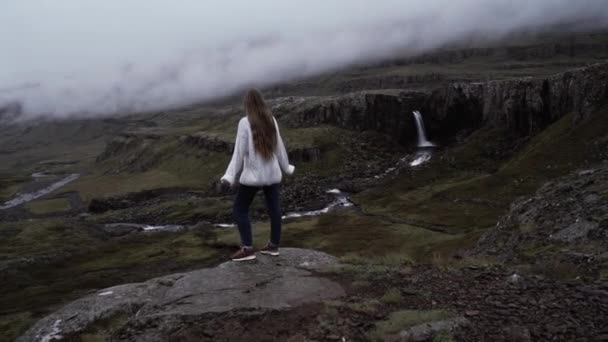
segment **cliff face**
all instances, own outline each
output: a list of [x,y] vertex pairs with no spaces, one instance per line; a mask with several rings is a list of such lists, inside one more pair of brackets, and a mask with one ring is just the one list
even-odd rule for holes
[[461,83],[453,84],[446,88],[435,91],[428,102],[434,118],[442,127],[461,122],[473,125],[491,124],[506,129],[518,136],[532,135],[540,131],[549,124],[569,113],[574,113],[577,121],[587,118],[593,110],[606,101],[608,97],[608,64],[604,63],[570,71],[543,79],[526,78],[482,83]]
[[160,156],[154,151],[153,147],[157,145],[162,138],[162,135],[152,134],[128,133],[123,133],[109,142],[106,146],[105,150],[96,158],[96,163],[109,163],[113,164],[112,168],[109,173],[129,172],[138,171],[144,171],[149,169],[159,160]]
[[[185,144],[189,146],[219,153],[232,154],[234,147],[234,143],[226,141],[216,136],[206,134],[203,132],[193,134],[181,137],[181,141]],[[303,147],[288,150],[289,159],[293,162],[311,162],[320,160],[322,157],[323,149],[320,147]]]
[[216,136],[208,135],[202,132],[201,132],[181,137],[181,141],[186,144],[190,146],[199,148],[204,149],[209,151],[220,152],[230,154],[234,147],[234,143],[231,143],[221,139]]
[[162,138],[162,136],[155,134],[123,133],[110,141],[106,146],[105,150],[96,158],[97,162],[102,162],[119,155],[135,151],[136,150],[144,150],[156,141]]
[[447,140],[463,130],[471,131],[488,124],[509,131],[515,138],[534,135],[556,120],[569,113],[574,113],[577,121],[588,117],[592,111],[605,102],[608,97],[608,63],[573,70],[546,78],[526,78],[480,83],[455,83],[429,93],[394,90],[378,92],[361,92],[340,96],[307,98],[282,104],[276,113],[283,113],[287,124],[294,127],[312,126],[324,123],[356,130],[372,130],[387,134],[403,144],[413,143],[416,138],[416,125],[411,111],[421,110],[431,139]]
[[294,101],[294,105],[284,104],[277,113],[288,113],[283,116],[284,123],[292,127],[302,127],[315,126],[321,124],[329,124],[348,129],[363,131],[371,130],[386,134],[404,144],[414,142],[416,138],[416,128],[414,119],[411,113],[424,105],[427,94],[415,92],[359,92],[343,96],[312,98],[308,100],[303,104],[299,101]]

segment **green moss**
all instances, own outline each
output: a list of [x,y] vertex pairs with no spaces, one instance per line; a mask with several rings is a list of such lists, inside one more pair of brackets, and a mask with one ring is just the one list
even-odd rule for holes
[[371,264],[383,266],[393,266],[395,267],[412,265],[414,262],[412,259],[405,255],[399,254],[391,254],[368,257],[364,257],[354,252],[343,255],[340,259],[340,263],[358,265],[369,265]]
[[454,342],[456,341],[454,337],[450,332],[446,331],[441,331],[433,338],[433,342]]
[[42,200],[31,202],[26,205],[26,208],[35,214],[44,214],[58,212],[66,211],[71,209],[70,203],[67,199],[63,198],[56,198],[58,199]]
[[[319,250],[341,257],[348,261],[372,268],[386,268],[409,265],[414,262],[424,262],[430,260],[433,249],[438,248],[447,253],[466,246],[468,235],[458,235],[446,234],[404,224],[395,224],[360,214],[351,210],[345,210],[330,213],[322,216],[297,219],[284,222],[282,245]],[[254,224],[254,244],[261,247],[269,240],[269,222],[259,222]],[[239,241],[237,229],[226,229],[218,233],[218,238],[224,245],[238,245]]]
[[546,245],[529,244],[522,247],[521,256],[530,261],[532,261],[538,257],[536,256],[543,255],[550,255],[557,252],[560,249],[555,245],[550,244]]
[[355,303],[350,303],[346,306],[350,309],[356,312],[365,314],[370,315],[376,314],[381,307],[382,307],[382,303],[376,300],[371,299],[361,299]]
[[89,244],[94,243],[95,239],[90,236],[88,230],[84,229],[77,229],[72,225],[64,222],[60,219],[56,218],[50,219],[34,219],[30,220],[4,223],[0,223],[0,232],[10,232],[6,239],[6,243],[0,244],[0,256],[8,259],[50,254],[59,254],[65,251],[70,251]]
[[[143,281],[154,277],[209,265],[216,262],[224,247],[213,247],[208,243],[214,240],[214,234],[198,232],[139,234],[122,238],[107,240],[86,225],[66,224],[56,220],[34,220],[27,222],[20,222],[7,227],[16,230],[4,245],[0,246],[0,255],[1,259],[27,258],[33,261],[39,260],[44,264],[24,265],[13,270],[8,281],[0,284],[0,315],[36,310],[35,320],[51,307],[80,297],[88,291],[124,283]],[[0,231],[4,231],[4,227],[0,227]]]
[[399,289],[397,288],[392,288],[388,290],[387,291],[380,299],[383,303],[388,304],[395,304],[400,303],[403,299],[403,298]]
[[0,190],[0,203],[2,203],[14,197],[14,196],[17,192],[19,190],[20,186],[19,184],[12,184],[8,185],[3,185],[3,186]]
[[35,322],[30,312],[21,312],[23,313],[12,314],[0,315],[0,341],[3,342],[13,341],[19,336],[26,331],[29,326]]
[[600,270],[599,275],[599,280],[604,282],[608,282],[608,267],[604,266],[604,268]]
[[403,330],[425,323],[443,320],[450,318],[454,315],[444,310],[402,310],[391,313],[386,320],[376,323],[376,327],[369,335],[370,339],[376,341],[381,341],[388,337],[396,334]]

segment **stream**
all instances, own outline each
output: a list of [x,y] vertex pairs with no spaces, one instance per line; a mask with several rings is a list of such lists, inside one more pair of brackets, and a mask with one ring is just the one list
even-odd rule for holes
[[[412,112],[415,118],[418,136],[418,150],[415,156],[408,165],[411,167],[417,167],[431,160],[433,151],[437,145],[427,140],[423,118],[419,111]],[[354,205],[350,199],[349,194],[345,193],[338,189],[330,189],[325,193],[334,195],[335,199],[324,208],[318,210],[299,212],[290,212],[281,217],[284,219],[319,216],[340,208],[352,207]],[[130,227],[147,232],[151,232],[166,231],[173,232],[185,230],[189,228],[188,226],[178,225],[158,225],[158,226],[143,224],[117,223],[103,225],[107,229],[126,227]],[[380,179],[385,177],[396,171],[403,166],[410,158],[406,156],[398,161],[396,165],[389,168],[381,174],[375,176],[374,179]],[[219,223],[212,225],[218,228],[232,228],[237,226],[233,223]]]
[[[4,210],[12,208],[34,200],[46,195],[58,189],[79,178],[81,174],[73,173],[40,189],[32,192],[22,193],[18,193],[16,197],[4,203],[0,208],[0,210]],[[432,156],[432,151],[436,145],[427,140],[422,116],[419,111],[414,111],[413,114],[415,118],[418,136],[418,151],[415,157],[408,165],[414,167],[421,165],[430,160]],[[354,205],[350,199],[349,194],[343,192],[338,189],[330,189],[326,193],[334,195],[335,199],[324,208],[318,210],[299,212],[291,212],[284,215],[282,219],[318,216],[339,208],[346,208]],[[176,232],[188,229],[188,226],[178,225],[156,225],[125,223],[114,223],[103,225],[108,230],[125,228],[129,229],[140,230],[146,232],[154,232],[161,231]],[[404,157],[393,167],[389,168],[380,175],[375,176],[376,179],[382,178],[394,172],[406,162],[408,158]],[[34,182],[38,182],[49,175],[43,172],[31,174]],[[220,223],[213,226],[220,228],[231,228],[236,226],[232,223]]]
[[[6,202],[2,205],[0,205],[0,210],[4,210],[16,207],[44,196],[64,186],[80,177],[80,173],[75,173],[69,175],[42,188],[38,190],[30,192],[22,193],[17,193],[14,198]],[[31,176],[34,178],[34,182],[39,182],[39,179],[46,177],[47,175],[43,173],[36,173]]]
[[[335,200],[329,204],[329,205],[322,209],[312,211],[296,212],[291,212],[286,214],[281,218],[285,219],[305,217],[318,216],[339,208],[343,208],[350,207],[354,205],[350,200],[349,195],[337,189],[331,189],[326,192],[335,196]],[[177,232],[189,229],[189,227],[184,225],[151,225],[143,224],[121,223],[114,223],[110,224],[105,224],[103,228],[110,229],[118,229],[131,228],[146,232]],[[212,225],[218,228],[232,228],[237,226],[232,223],[221,223]]]

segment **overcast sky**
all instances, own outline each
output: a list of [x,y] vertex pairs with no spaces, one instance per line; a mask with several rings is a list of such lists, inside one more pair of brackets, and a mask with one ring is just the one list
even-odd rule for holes
[[474,35],[494,40],[518,30],[539,29],[567,21],[594,27],[606,27],[608,23],[608,0],[264,0],[178,0],[2,0],[0,6],[0,103],[17,100],[23,103],[26,117],[51,116],[60,117],[101,115],[135,110],[142,111],[168,108],[222,96],[249,84],[262,85],[303,77],[357,62],[389,57],[397,50],[416,54]]

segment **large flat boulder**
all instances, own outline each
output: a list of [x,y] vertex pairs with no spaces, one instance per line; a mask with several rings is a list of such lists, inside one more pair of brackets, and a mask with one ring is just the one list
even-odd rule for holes
[[59,310],[38,321],[31,329],[18,339],[18,341],[49,341],[67,334],[76,334],[97,321],[119,314],[128,314],[131,320],[144,320],[157,317],[170,318],[180,318],[208,313],[247,309],[286,309],[304,304],[344,296],[344,291],[339,284],[310,272],[336,264],[336,258],[321,252],[292,248],[282,248],[280,257],[259,256],[256,261],[244,263],[224,263],[214,268],[202,269],[186,273],[175,274],[149,280],[141,283],[127,284],[104,289],[68,304]]

